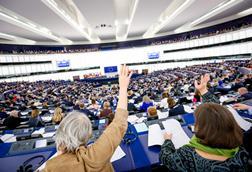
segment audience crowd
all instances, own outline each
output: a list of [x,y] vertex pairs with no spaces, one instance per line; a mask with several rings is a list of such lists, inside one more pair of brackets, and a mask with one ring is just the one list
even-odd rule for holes
[[[252,100],[252,84],[251,61],[247,60],[236,60],[232,61],[224,61],[220,63],[211,63],[157,71],[134,78],[129,82],[132,72],[129,74],[128,68],[124,66],[119,74],[119,84],[105,85],[96,82],[64,81],[8,82],[1,83],[0,94],[0,116],[2,129],[15,129],[25,124],[31,127],[38,127],[47,125],[51,123],[60,125],[56,135],[57,149],[60,153],[60,158],[50,160],[46,167],[46,171],[67,169],[74,171],[90,170],[109,171],[113,169],[109,161],[115,149],[120,143],[126,130],[128,113],[133,114],[144,111],[150,117],[159,117],[160,111],[168,109],[167,116],[183,115],[189,111],[186,104],[191,103],[195,113],[195,136],[191,139],[190,144],[176,150],[171,140],[172,135],[167,133],[163,136],[166,140],[161,149],[160,156],[161,163],[172,171],[197,171],[203,169],[210,171],[219,171],[223,169],[232,171],[246,171],[249,157],[251,159],[252,152],[249,143],[251,143],[251,129],[247,132],[243,132],[227,109],[223,105],[236,102],[248,101]],[[108,118],[111,123],[92,148],[85,146],[92,133],[90,120],[104,119]],[[236,104],[232,107],[240,110],[248,109],[251,114],[251,107],[241,104]],[[66,159],[68,163],[63,166],[58,166],[59,162],[64,163]],[[76,157],[84,160],[76,163]],[[72,164],[76,164],[77,169],[72,169]],[[45,121],[45,117],[52,117]],[[100,156],[95,151],[101,152]]]
[[[230,32],[238,30],[244,28],[250,27],[252,23],[250,22],[246,22],[248,23],[244,23],[241,25],[233,25],[233,26],[221,29],[211,29],[208,31],[203,33],[191,32],[190,32],[186,34],[183,33],[177,36],[173,37],[171,37],[167,36],[167,38],[158,40],[159,41],[154,40],[149,42],[148,45],[157,45],[174,43],[184,41],[201,38]],[[93,52],[102,50],[98,47],[88,48],[65,48],[65,46],[63,50],[63,48],[51,50],[20,50],[4,51],[0,51],[0,54],[55,54],[72,53],[76,53]]]

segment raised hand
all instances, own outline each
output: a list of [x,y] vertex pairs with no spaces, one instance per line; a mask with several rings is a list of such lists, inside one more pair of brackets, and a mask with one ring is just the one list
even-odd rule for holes
[[129,73],[129,71],[128,67],[125,66],[127,65],[122,65],[121,68],[119,75],[119,88],[120,86],[119,94],[119,98],[117,108],[121,108],[127,110],[128,103],[127,94],[127,89],[130,81],[131,75],[132,77],[132,72]]
[[205,74],[204,77],[202,74],[201,79],[199,84],[197,80],[195,80],[194,85],[197,90],[200,90],[198,91],[202,94],[201,95],[205,94],[208,90],[207,89],[207,84],[210,79],[210,78],[209,74]]
[[251,107],[245,104],[237,103],[238,104],[234,104],[233,107],[235,109],[243,110],[247,110]]
[[120,89],[124,89],[126,88],[127,90],[129,83],[130,79],[133,73],[134,72],[130,72],[129,74],[129,70],[127,66],[126,65],[122,65],[121,68],[119,75],[119,83]]

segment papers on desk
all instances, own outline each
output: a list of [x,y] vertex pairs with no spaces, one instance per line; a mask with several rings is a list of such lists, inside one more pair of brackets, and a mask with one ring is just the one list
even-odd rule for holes
[[48,146],[47,145],[47,140],[45,139],[41,140],[37,140],[35,143],[35,148],[40,148]]
[[4,135],[0,137],[1,140],[5,143],[16,142],[16,136],[13,135],[15,134],[4,134]]
[[42,134],[43,138],[52,137],[55,135],[55,132],[50,132]]
[[164,141],[163,133],[159,125],[160,124],[154,124],[149,126],[148,139],[148,146],[161,145],[165,142]]
[[40,129],[33,132],[32,135],[38,134],[42,134],[41,135],[45,133],[45,128],[40,128]]
[[187,113],[193,113],[194,112],[191,107],[187,105],[183,105],[184,109]]
[[52,116],[45,116],[40,118],[45,122],[50,122],[52,120]]
[[[172,133],[172,137],[171,141],[172,141],[176,149],[177,149],[186,144],[188,144],[190,139],[189,138],[186,134],[182,128],[180,124],[177,120],[173,119],[169,119],[167,120],[162,122],[166,132]],[[158,145],[162,145],[164,142],[163,132],[160,127],[159,124],[149,125],[148,142],[148,146]]]
[[131,115],[127,117],[129,118],[126,120],[132,124],[136,123],[136,122],[139,118],[135,115]]
[[184,145],[189,143],[190,139],[184,131],[180,124],[177,120],[173,119],[169,119],[167,120],[162,122],[162,123],[164,127],[166,132],[172,133],[172,137],[171,141],[172,141],[176,149],[177,149]]
[[118,160],[122,158],[126,155],[124,151],[122,150],[120,146],[118,146],[115,151],[112,157],[111,158],[110,162],[113,162]]
[[233,107],[229,106],[227,106],[229,110],[233,115],[234,118],[238,124],[242,129],[246,131],[250,129],[252,125],[252,123],[249,122],[243,119]]
[[162,112],[158,111],[158,119],[163,119],[168,117],[168,112]]
[[49,111],[52,115],[54,112],[54,110],[49,110]]
[[22,114],[21,115],[23,116],[28,114],[30,112],[25,111],[20,113]]
[[138,123],[140,124],[135,124],[134,126],[138,134],[139,133],[143,132],[148,131],[148,128],[145,123]]
[[131,115],[127,117],[129,118],[126,120],[132,124],[141,123],[148,118],[146,117],[141,117],[139,118],[135,115]]

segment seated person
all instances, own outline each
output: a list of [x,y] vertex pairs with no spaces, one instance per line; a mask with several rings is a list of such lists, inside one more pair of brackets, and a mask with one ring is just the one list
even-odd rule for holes
[[62,120],[64,116],[63,112],[62,114],[62,109],[60,107],[56,107],[54,111],[54,114],[52,118],[52,122],[55,124],[59,124]]
[[163,92],[162,95],[162,99],[160,103],[160,108],[163,108],[167,109],[168,107],[168,105],[167,100],[169,96],[168,92]]
[[144,96],[143,97],[142,101],[143,101],[141,106],[140,107],[140,111],[142,111],[146,112],[148,108],[148,107],[153,106],[153,103],[150,98],[146,95]]
[[79,109],[78,107],[79,110],[78,111],[88,116],[90,120],[94,120],[99,118],[98,117],[94,115],[91,111],[86,108],[85,109],[85,104],[83,102],[79,102]]
[[[251,161],[252,159],[252,146],[251,148],[252,142],[252,126],[250,129],[245,132],[244,131],[243,139],[243,143],[244,147],[248,152],[250,156]],[[249,106],[245,104],[237,103],[238,104],[234,104],[233,107],[234,109],[241,110],[248,110],[248,112],[251,116],[252,114],[252,106]]]
[[154,106],[150,106],[147,111],[148,117],[148,118],[152,119],[156,119],[158,117],[158,113],[156,107]]
[[42,120],[40,116],[40,112],[36,107],[32,107],[31,116],[29,119],[29,123],[28,121],[29,127],[37,127],[42,126],[44,125]]
[[92,125],[89,119],[84,115],[76,111],[69,114],[64,118],[60,124],[55,136],[57,151],[57,156],[47,161],[44,171],[47,172],[51,171],[58,172],[66,171],[70,172],[97,171],[103,172],[114,171],[113,167],[110,161],[113,154],[118,146],[121,142],[127,129],[128,125],[127,118],[128,118],[127,105],[127,90],[129,83],[130,78],[132,74],[128,75],[128,68],[123,66],[119,76],[119,83],[120,87],[119,94],[119,99],[115,116],[113,120],[103,133],[93,144],[88,146],[88,141],[92,134]]
[[19,116],[19,112],[15,110],[14,110],[12,111],[11,111],[9,116],[3,121],[3,125],[7,127],[7,129],[11,129],[10,130],[14,129],[18,126],[19,126],[22,121],[22,120]]
[[8,113],[7,115],[6,111],[4,107],[0,107],[0,119],[4,119],[8,117]]
[[185,114],[186,112],[183,105],[177,104],[173,98],[171,97],[170,96],[167,100],[168,105],[169,109],[169,116],[175,116],[181,114]]
[[188,144],[183,146],[178,149],[175,148],[171,140],[172,136],[169,132],[164,134],[165,142],[161,147],[160,158],[161,163],[165,165],[170,171],[223,171],[225,168],[225,171],[246,171],[248,163],[248,154],[243,147],[241,147],[243,141],[242,130],[236,122],[233,116],[229,110],[222,106],[218,104],[212,103],[206,103],[199,105],[195,112],[195,136],[193,136]]
[[91,99],[91,104],[88,108],[88,109],[97,110],[98,110],[100,106],[98,105],[95,99]]
[[105,117],[107,117],[111,112],[112,114],[112,109],[111,109],[109,101],[105,101],[103,105],[103,108],[100,112],[100,118]]
[[243,100],[247,100],[252,99],[252,92],[250,92],[246,89],[248,88],[242,87],[238,89],[238,92],[243,99]]

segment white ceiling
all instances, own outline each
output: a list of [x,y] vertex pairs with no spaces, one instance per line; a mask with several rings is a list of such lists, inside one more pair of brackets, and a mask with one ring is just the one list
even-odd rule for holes
[[[176,33],[174,31],[179,28],[181,32],[219,23],[252,14],[252,0],[0,0],[0,12],[12,16],[17,16],[18,21],[10,19],[4,15],[0,15],[0,43],[27,44],[39,44],[43,45],[58,44],[86,44],[123,41],[129,40],[142,39],[144,34],[147,38]],[[223,5],[230,2],[231,5],[214,13],[209,17],[205,18],[202,22],[192,27],[188,27],[188,24],[209,13],[215,9],[219,4]],[[37,30],[24,26],[20,21],[36,25]],[[163,23],[158,22],[164,13],[167,15]],[[50,33],[40,32],[41,28],[49,29]],[[67,14],[72,17],[70,22],[64,14]],[[50,3],[54,1],[59,11]],[[182,8],[183,4],[188,2],[188,5]],[[238,15],[241,12],[250,9],[245,13]],[[151,26],[157,27],[151,31]],[[62,9],[66,12],[62,14]]]

